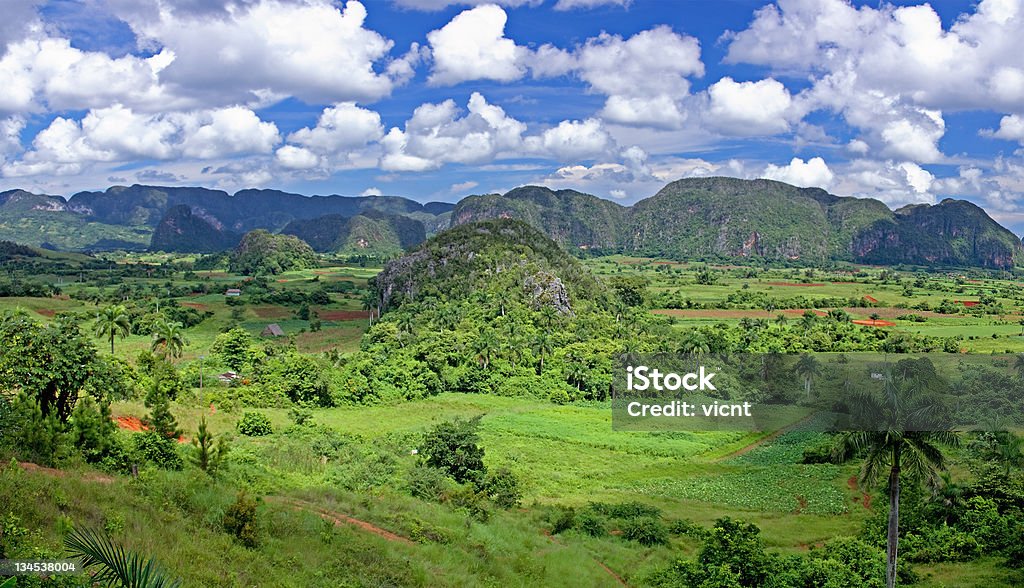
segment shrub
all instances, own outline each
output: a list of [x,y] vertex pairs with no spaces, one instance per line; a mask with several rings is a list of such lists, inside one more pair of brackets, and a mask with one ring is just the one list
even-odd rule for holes
[[231,534],[245,547],[254,548],[258,546],[259,540],[259,534],[257,516],[257,502],[243,491],[238,494],[235,502],[227,508],[223,520],[223,526],[225,531]]
[[582,512],[576,517],[575,524],[580,531],[588,535],[595,537],[600,537],[607,534],[607,522],[605,518],[599,514],[589,509]]
[[483,463],[484,450],[477,445],[479,438],[477,431],[480,420],[479,416],[469,420],[459,418],[439,424],[425,435],[421,449],[427,456],[426,465],[441,469],[460,483],[479,480],[487,471]]
[[178,470],[182,469],[183,461],[177,450],[177,443],[175,439],[165,437],[154,431],[147,431],[133,437],[135,451],[140,459],[150,462],[163,469]]
[[563,405],[568,404],[571,400],[568,393],[562,388],[558,388],[550,392],[548,397],[549,401],[557,405]]
[[494,504],[502,508],[508,509],[517,506],[520,502],[522,495],[518,480],[511,471],[506,468],[500,468],[496,471],[488,474],[483,483],[483,490]]
[[273,432],[271,423],[268,417],[262,413],[254,412],[245,412],[237,426],[240,433],[247,436],[264,436],[269,435]]
[[567,530],[574,528],[576,524],[576,512],[574,508],[570,507],[561,507],[552,525],[551,535],[559,534]]
[[411,495],[419,499],[441,502],[450,494],[453,488],[451,480],[439,469],[420,463],[409,471],[407,483]]
[[622,527],[622,537],[628,540],[635,541],[645,546],[663,545],[667,543],[668,539],[668,530],[660,520],[652,517],[646,517],[642,518],[628,519]]

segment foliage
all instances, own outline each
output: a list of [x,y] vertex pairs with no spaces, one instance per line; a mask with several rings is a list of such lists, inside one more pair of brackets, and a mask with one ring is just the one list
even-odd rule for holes
[[213,344],[212,351],[220,358],[221,362],[235,372],[240,372],[251,359],[253,341],[251,333],[240,327],[235,327],[225,333],[218,335]]
[[123,339],[130,333],[130,322],[128,313],[124,305],[117,305],[112,305],[97,313],[94,332],[96,337],[109,340],[111,353],[113,356],[114,350],[114,340],[116,335]]
[[264,436],[272,434],[273,431],[271,423],[268,417],[262,413],[256,412],[250,412],[246,411],[236,426],[241,434],[248,436]]
[[425,463],[429,466],[442,470],[460,483],[479,480],[487,473],[483,462],[484,450],[478,446],[479,438],[478,432],[480,417],[467,420],[458,418],[438,424],[424,436],[420,450],[426,457]]
[[231,254],[229,261],[230,271],[248,275],[261,274],[278,274],[288,270],[314,267],[316,263],[316,254],[307,244],[298,238],[290,235],[275,235],[261,229],[248,232]]
[[235,502],[228,507],[223,518],[223,527],[225,531],[231,534],[244,546],[248,548],[254,548],[259,545],[258,506],[257,501],[243,491],[238,493]]
[[142,554],[132,551],[127,551],[121,546],[116,544],[106,535],[94,530],[83,529],[72,531],[65,539],[65,545],[73,557],[81,559],[83,568],[87,570],[94,569],[93,582],[110,586],[118,586],[136,588],[176,588],[182,584],[179,580],[174,580],[159,568],[153,558],[144,559]]
[[192,463],[210,475],[216,475],[222,465],[229,450],[224,435],[216,436],[208,431],[205,414],[201,420],[196,434],[192,441],[194,451],[190,458]]

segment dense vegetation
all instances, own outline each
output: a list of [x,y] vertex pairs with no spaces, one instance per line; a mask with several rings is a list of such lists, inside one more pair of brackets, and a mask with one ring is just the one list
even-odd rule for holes
[[423,242],[426,237],[424,223],[401,215],[387,214],[371,210],[355,216],[328,215],[314,219],[292,221],[282,229],[282,233],[296,236],[309,244],[315,251],[348,254],[369,254],[383,257],[401,254],[402,251]]
[[246,234],[232,253],[229,259],[229,267],[232,271],[248,275],[261,274],[276,274],[293,269],[303,269],[313,267],[316,263],[315,253],[309,245],[294,236],[286,235],[275,235],[263,230],[255,230]]

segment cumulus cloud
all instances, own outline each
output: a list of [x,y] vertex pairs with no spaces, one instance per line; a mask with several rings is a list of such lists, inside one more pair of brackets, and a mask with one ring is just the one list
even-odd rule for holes
[[340,9],[327,0],[304,0],[300,2],[263,0],[231,6],[214,16],[176,9],[164,2],[152,17],[129,16],[129,23],[142,42],[161,47],[176,56],[161,74],[161,80],[178,93],[201,98],[206,104],[253,103],[289,96],[311,103],[376,100],[390,94],[395,84],[393,79],[375,68],[385,63],[394,43],[375,31],[365,28],[366,8],[357,0],[350,0]]
[[508,116],[502,108],[488,103],[481,94],[474,92],[468,101],[468,113],[461,117],[455,102],[449,99],[439,104],[424,104],[418,107],[402,129],[393,127],[381,141],[384,151],[381,168],[394,171],[422,171],[439,167],[445,163],[478,163],[488,161],[504,153],[519,151],[526,125]]
[[817,187],[828,189],[831,185],[835,177],[833,173],[821,157],[814,157],[806,161],[799,158],[793,158],[787,166],[768,165],[763,172],[762,177],[783,182],[800,187]]
[[403,8],[426,11],[436,11],[441,10],[449,6],[471,6],[489,4],[512,7],[513,8],[528,5],[539,5],[544,0],[392,0],[395,5]]
[[363,196],[381,196],[383,193],[379,188],[375,187],[369,187],[363,191],[360,195]]
[[362,108],[351,102],[346,102],[324,109],[318,119],[316,126],[312,128],[305,127],[289,135],[288,141],[319,153],[329,153],[363,147],[369,143],[381,139],[385,133],[378,112]]
[[526,73],[522,62],[526,54],[526,49],[516,45],[514,41],[503,36],[508,15],[498,6],[488,4],[462,12],[443,27],[427,34],[434,62],[433,70],[427,81],[436,85],[450,85],[469,80],[488,79],[507,82],[521,78]]
[[47,173],[62,175],[79,173],[86,165],[97,162],[127,161],[138,158],[166,160],[176,158],[213,159],[240,155],[269,153],[280,140],[277,125],[262,120],[251,110],[238,106],[210,110],[153,114],[136,113],[120,104],[108,108],[92,110],[80,121],[58,116],[33,139],[32,147],[20,160],[8,163],[2,170],[6,176],[20,176]]
[[545,131],[538,136],[528,138],[526,144],[527,150],[562,160],[590,159],[605,152],[613,143],[612,139],[604,129],[600,121],[592,118],[581,121],[562,121],[556,126]]
[[774,134],[789,131],[792,101],[790,94],[780,82],[770,78],[754,82],[736,82],[730,77],[725,77],[708,88],[709,105],[705,122],[709,127],[728,135],[750,136]]
[[945,130],[942,111],[1001,108],[1013,112],[1024,99],[1024,72],[1018,60],[1024,49],[1024,11],[1017,0],[982,0],[973,12],[959,16],[947,29],[929,4],[898,7],[889,4],[855,7],[844,0],[783,0],[760,9],[747,29],[729,35],[727,62],[765,65],[791,75],[810,76],[812,87],[800,98],[805,111],[824,109],[841,113],[851,125],[866,131],[862,140],[871,147],[871,154],[880,158],[907,158],[920,162],[934,162],[942,159],[937,144]]
[[450,188],[450,192],[453,194],[461,194],[466,193],[480,185],[475,181],[470,180],[468,181],[453,184]]
[[912,162],[879,161],[867,159],[857,159],[846,164],[836,171],[836,177],[832,192],[839,195],[877,198],[891,207],[898,207],[906,204],[923,203],[933,204],[936,200],[931,188],[935,178],[931,173]]
[[320,163],[320,157],[308,149],[303,147],[297,147],[293,145],[286,145],[279,148],[275,153],[275,158],[278,164],[287,169],[298,170],[309,170],[318,167]]
[[612,6],[627,7],[631,4],[631,0],[558,0],[554,8],[555,10],[564,11],[576,9],[590,9],[602,6]]
[[1024,117],[1017,115],[1009,115],[1003,117],[1000,121],[999,128],[993,132],[990,130],[981,132],[984,135],[1019,142],[1024,145]]
[[590,39],[577,52],[577,71],[580,78],[587,82],[592,90],[608,97],[601,114],[604,119],[615,123],[677,129],[686,117],[680,101],[689,94],[690,83],[686,76],[701,76],[704,72],[698,41],[692,37],[677,34],[665,25],[635,34],[628,39],[605,33]]

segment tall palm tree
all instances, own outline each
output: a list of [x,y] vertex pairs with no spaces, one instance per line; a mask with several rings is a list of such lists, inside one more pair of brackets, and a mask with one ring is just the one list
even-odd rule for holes
[[543,375],[545,356],[553,353],[554,347],[554,342],[551,336],[545,332],[537,332],[534,336],[531,342],[532,349],[539,354],[539,363],[537,375]]
[[111,354],[114,354],[114,338],[119,335],[122,339],[130,334],[130,318],[124,305],[112,305],[97,313],[95,328],[95,337],[103,339],[108,339],[110,344]]
[[153,334],[153,340],[151,346],[151,351],[155,351],[159,349],[164,356],[169,356],[175,358],[181,357],[184,347],[187,343],[183,333],[183,325],[179,322],[170,322],[165,320],[161,320],[156,323]]
[[362,310],[368,311],[369,319],[369,326],[372,326],[373,322],[373,310],[376,304],[376,295],[371,291],[366,291],[361,298]]
[[938,405],[930,398],[920,395],[921,384],[912,377],[904,379],[893,373],[886,373],[882,397],[864,393],[855,395],[851,404],[857,412],[854,425],[859,425],[862,430],[843,432],[838,438],[832,455],[839,462],[863,455],[864,462],[861,470],[860,481],[862,487],[872,487],[882,472],[888,467],[888,490],[890,505],[887,534],[886,587],[895,587],[899,529],[899,507],[901,474],[905,472],[919,482],[926,482],[933,487],[937,484],[937,473],[945,469],[945,458],[941,446],[956,446],[960,440],[952,431],[943,429]]
[[121,546],[117,545],[107,536],[98,532],[89,530],[74,530],[64,539],[65,546],[72,555],[82,561],[83,568],[88,569],[93,568],[97,570],[91,581],[102,585],[135,588],[178,588],[181,584],[180,580],[173,579],[160,569],[153,558],[145,559],[142,554],[126,550]]
[[805,394],[806,399],[810,400],[811,383],[813,378],[820,374],[820,364],[814,357],[807,353],[804,353],[797,362],[794,367],[795,372],[804,379]]
[[479,358],[483,362],[482,366],[486,371],[490,364],[492,354],[499,349],[499,343],[496,335],[492,329],[481,326],[479,331],[479,335],[474,344],[474,350],[477,354]]

